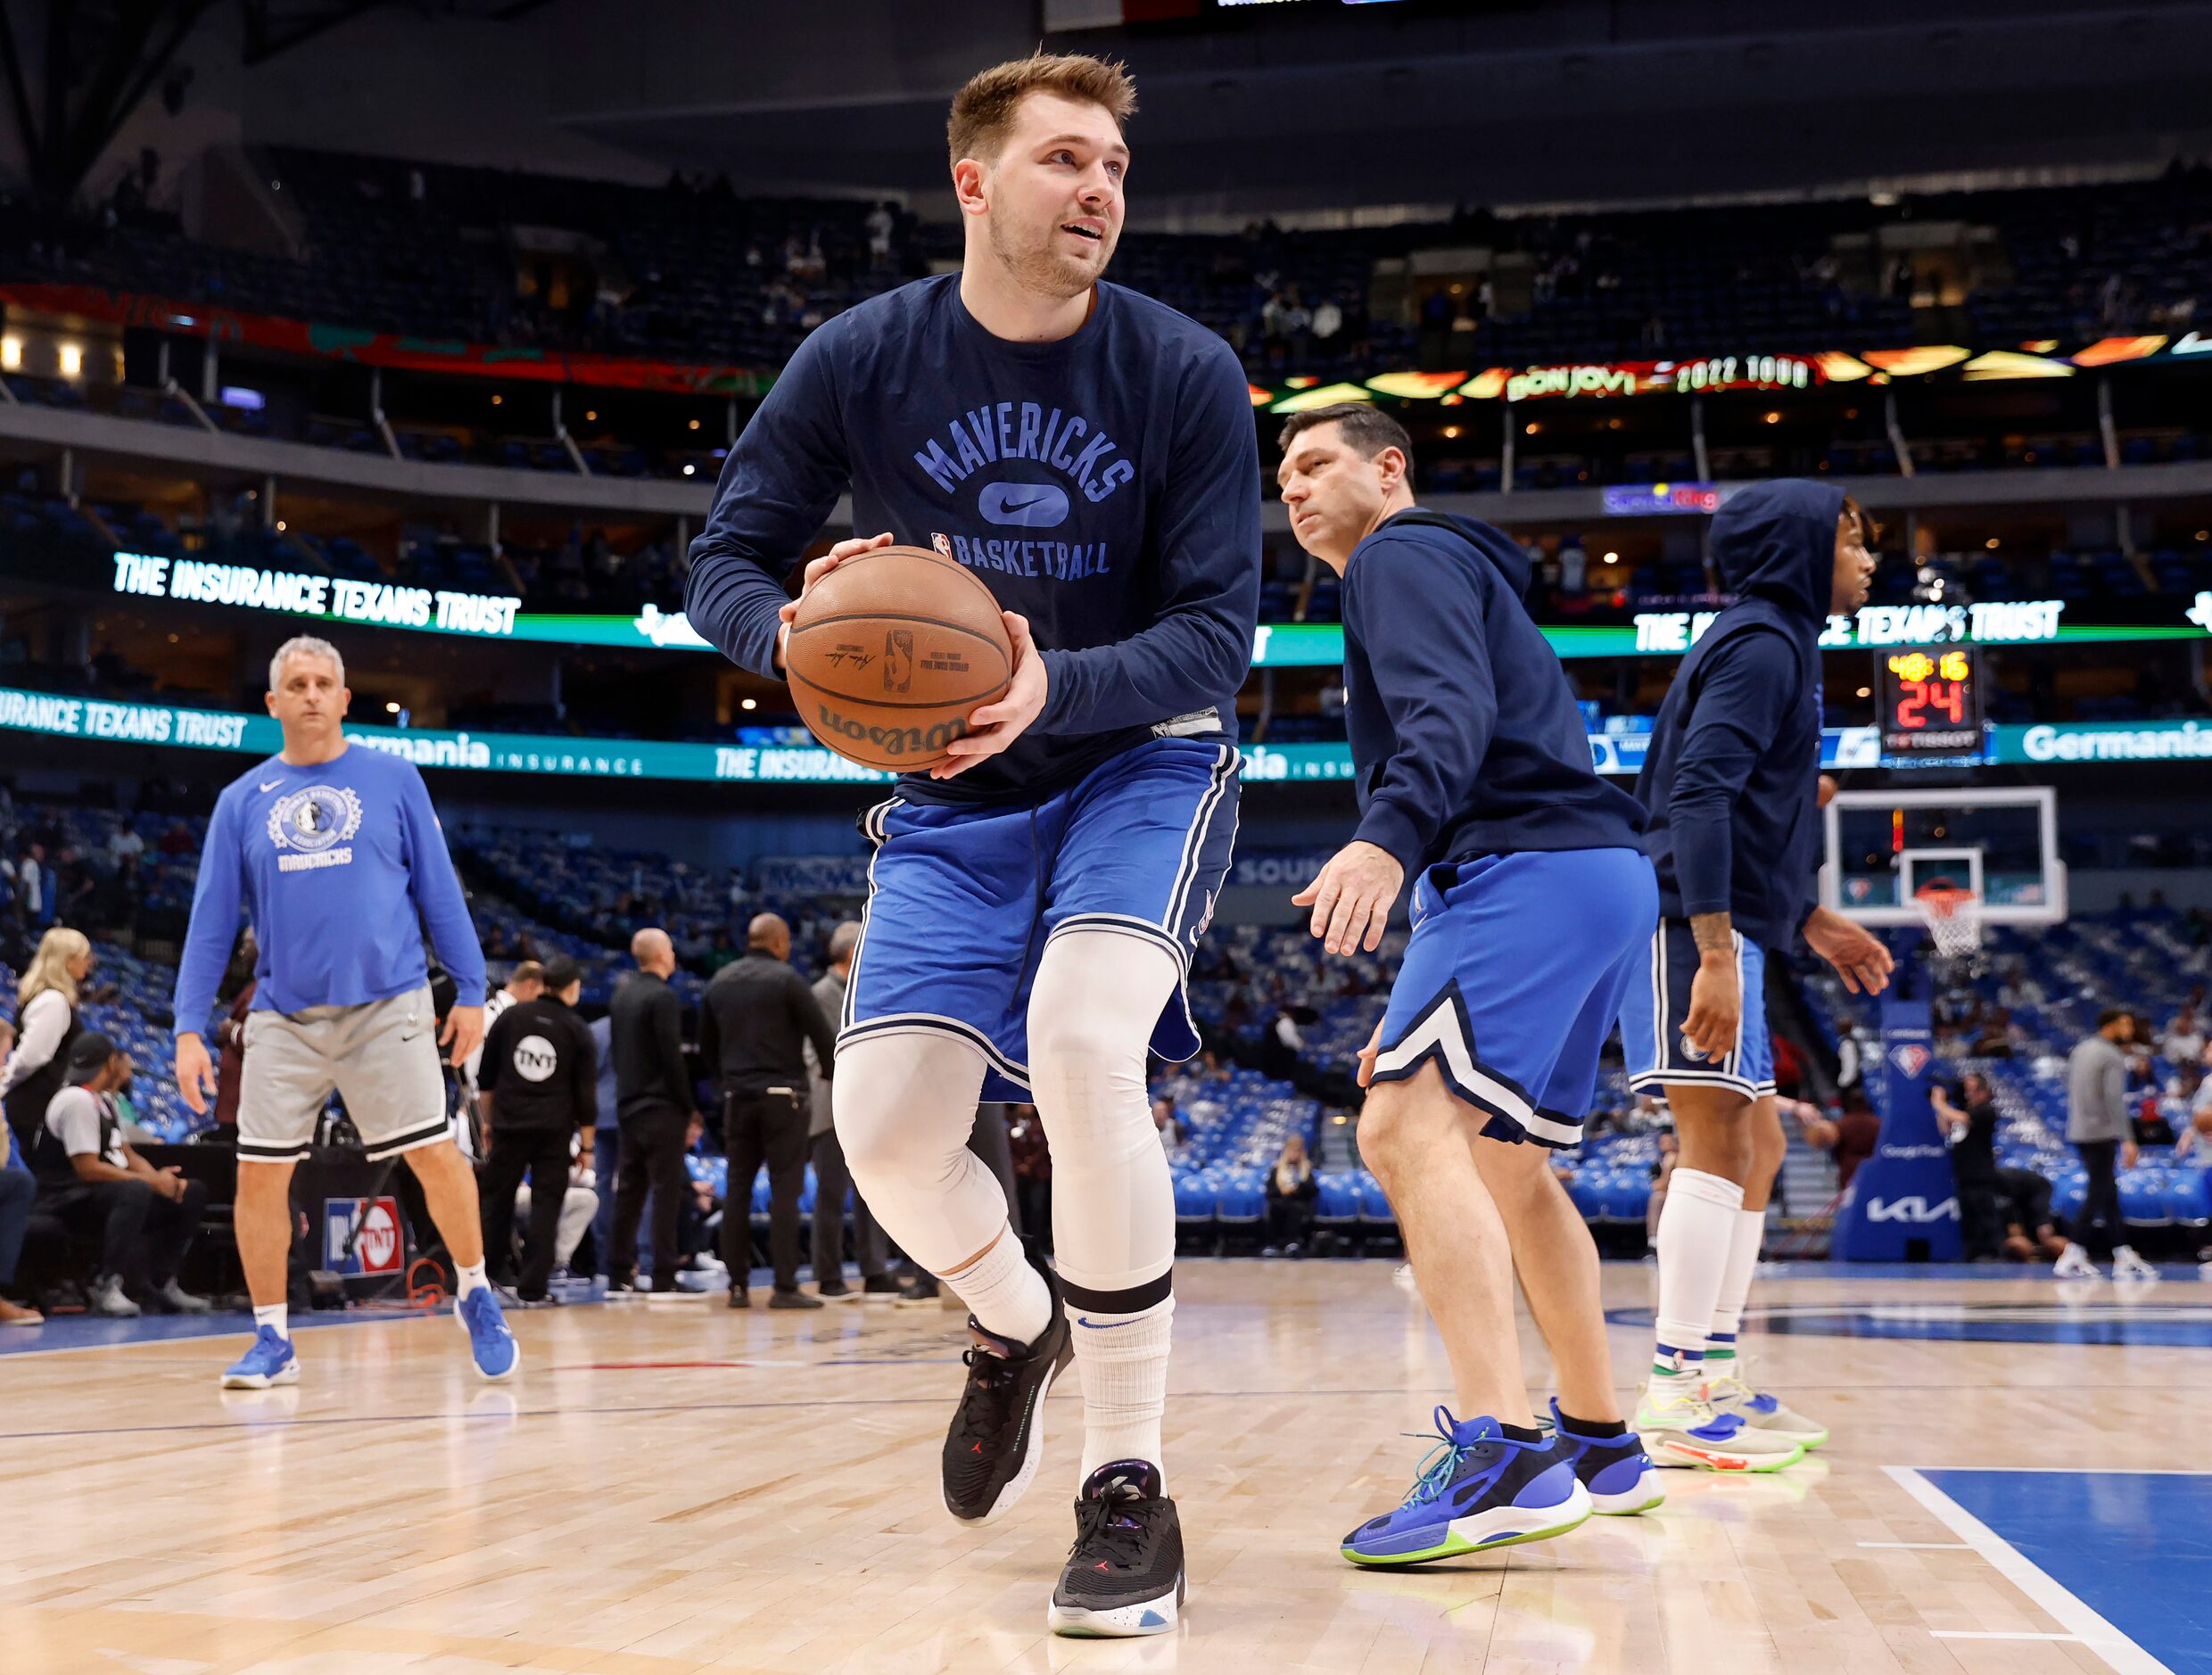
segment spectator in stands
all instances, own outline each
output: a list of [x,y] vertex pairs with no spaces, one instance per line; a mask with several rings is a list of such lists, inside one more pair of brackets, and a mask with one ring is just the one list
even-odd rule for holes
[[79,1032],[78,1014],[83,986],[95,964],[90,942],[80,931],[57,927],[45,933],[19,986],[17,1023],[20,1035],[0,1085],[0,1102],[17,1143],[29,1157],[43,1123],[47,1103],[63,1084],[70,1046]]
[[1319,1186],[1308,1156],[1303,1136],[1289,1135],[1267,1178],[1267,1242],[1262,1255],[1282,1254],[1301,1258],[1311,1235]]
[[[749,1201],[752,1182],[764,1161],[769,1172],[771,1255],[775,1273],[770,1308],[784,1309],[819,1308],[821,1300],[798,1291],[799,1216],[811,1124],[805,1046],[811,1043],[825,1080],[835,1075],[835,1034],[813,993],[788,962],[791,931],[780,916],[762,912],[748,923],[746,955],[714,977],[701,1003],[699,1058],[722,1099],[730,1197]],[[725,1217],[723,1257],[731,1272],[728,1307],[746,1308],[749,1241],[738,1238],[739,1217]],[[841,1259],[826,1276],[818,1269],[817,1284],[835,1281],[832,1298],[844,1295]]]
[[487,1262],[498,1276],[508,1271],[518,1192],[526,1174],[535,1188],[516,1298],[521,1308],[543,1307],[559,1253],[559,1230],[565,1217],[581,1233],[597,1205],[593,1193],[578,1216],[567,1211],[572,1151],[580,1134],[597,1126],[596,1057],[589,1028],[574,1010],[581,996],[582,973],[574,960],[560,955],[538,970],[535,997],[510,1004],[487,1031],[482,1050],[480,1105],[485,1157],[479,1184]]
[[53,920],[53,895],[50,879],[45,869],[45,855],[42,846],[35,842],[27,846],[16,865],[16,889],[20,913],[28,930],[42,931]]
[[2176,1014],[2159,1046],[2160,1055],[2175,1067],[2198,1064],[2202,1059],[2206,1049],[2206,1037],[2191,1008],[2184,1005]]
[[2011,1058],[2014,1054],[2014,1045],[2010,1038],[2009,1011],[2002,1006],[1989,1009],[1982,1019],[1978,1034],[1968,1046],[1966,1055],[1970,1058]]
[[[848,1166],[833,1125],[830,1082],[821,1075],[821,1060],[811,1039],[804,1044],[809,1093],[809,1143],[817,1183],[811,1248],[819,1295],[835,1298],[895,1294],[898,1287],[889,1275],[887,1239],[862,1197],[854,1190]],[[863,927],[848,919],[833,928],[827,945],[828,969],[811,992],[825,1020],[841,1019],[852,965]],[[855,1253],[863,1280],[860,1292],[854,1293],[844,1283],[845,1204],[848,1192],[853,1195]]]
[[[37,1310],[15,1304],[4,1294],[13,1284],[16,1267],[36,1195],[36,1180],[12,1143],[12,1136],[5,1124],[0,1122],[0,1328],[37,1326],[45,1319]],[[0,1019],[0,1072],[4,1070],[15,1039],[13,1026]]]
[[175,1167],[155,1170],[123,1139],[111,1095],[130,1080],[130,1058],[102,1033],[79,1034],[69,1050],[65,1085],[52,1096],[35,1161],[40,1209],[77,1229],[100,1228],[103,1242],[101,1266],[89,1290],[89,1312],[100,1316],[136,1317],[144,1305],[165,1313],[203,1314],[209,1303],[183,1291],[177,1271],[198,1228],[208,1194],[204,1183],[186,1180]]
[[1873,1154],[1879,1140],[1880,1120],[1864,1102],[1863,1091],[1854,1091],[1839,1116],[1831,1120],[1810,1102],[1796,1102],[1787,1107],[1811,1146],[1828,1152],[1836,1168],[1838,1191],[1848,1188],[1859,1167]]
[[2135,1167],[2137,1147],[2131,1133],[2125,1091],[2127,1071],[2125,1050],[2134,1036],[2134,1019],[2125,1009],[2107,1008],[2100,1016],[2096,1031],[2075,1046],[2068,1066],[2068,1114],[2067,1138],[2075,1147],[2089,1179],[2081,1209],[2071,1220],[2069,1242],[2053,1270],[2061,1278],[2099,1277],[2092,1254],[2102,1253],[2113,1260],[2115,1278],[2139,1278],[2156,1274],[2126,1242],[2117,1180],[2117,1169]]
[[604,1258],[610,1297],[636,1296],[637,1234],[648,1192],[652,1199],[652,1291],[665,1294],[676,1291],[679,1218],[686,1189],[685,1131],[694,1102],[683,1056],[680,1003],[666,981],[677,970],[673,945],[664,930],[649,927],[635,932],[630,950],[638,968],[617,986],[610,1009],[610,1044],[615,1068],[621,1145],[615,1210]]
[[1176,1148],[1188,1141],[1188,1126],[1178,1117],[1176,1095],[1166,1092],[1152,1102],[1152,1117],[1163,1150],[1171,1156]]
[[1969,1261],[1993,1258],[2001,1253],[2002,1240],[1999,1211],[2000,1185],[1994,1152],[1998,1113],[1991,1084],[1978,1071],[1964,1077],[1955,1099],[1941,1085],[1931,1087],[1930,1101],[1936,1118],[1946,1136],[1960,1210],[1962,1245]]

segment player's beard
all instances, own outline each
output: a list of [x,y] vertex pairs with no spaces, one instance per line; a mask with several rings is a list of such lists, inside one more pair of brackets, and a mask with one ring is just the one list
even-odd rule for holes
[[1055,301],[1068,301],[1091,289],[1111,252],[1111,243],[1101,240],[1101,259],[1094,267],[1053,251],[1050,242],[1058,230],[1058,224],[1047,227],[1038,239],[1018,243],[1009,230],[995,218],[987,222],[987,233],[993,254],[1023,286]]

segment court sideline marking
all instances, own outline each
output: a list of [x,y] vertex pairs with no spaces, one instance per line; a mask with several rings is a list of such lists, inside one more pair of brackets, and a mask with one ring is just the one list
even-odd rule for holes
[[2068,1631],[2059,1636],[2034,1632],[1952,1631],[1930,1630],[1936,1638],[2075,1639],[2089,1647],[2120,1675],[2173,1675],[2165,1665],[2028,1559],[1914,1468],[1893,1465],[1881,1468],[1889,1477]]

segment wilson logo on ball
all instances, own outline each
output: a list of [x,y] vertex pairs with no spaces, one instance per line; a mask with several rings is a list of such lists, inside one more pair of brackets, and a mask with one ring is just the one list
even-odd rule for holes
[[810,587],[800,601],[785,643],[784,662],[797,713],[821,742],[847,759],[867,767],[904,771],[926,771],[948,760],[947,746],[970,730],[973,713],[1003,697],[1011,682],[1014,653],[1004,617],[988,587],[969,569],[938,553],[896,545],[848,557]]

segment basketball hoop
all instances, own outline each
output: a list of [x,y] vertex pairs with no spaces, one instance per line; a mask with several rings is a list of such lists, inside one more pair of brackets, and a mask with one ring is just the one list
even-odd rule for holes
[[1912,898],[1940,958],[1955,959],[1972,955],[1981,945],[1981,897],[1972,889],[1956,887],[1942,881],[1934,881],[1917,891]]

